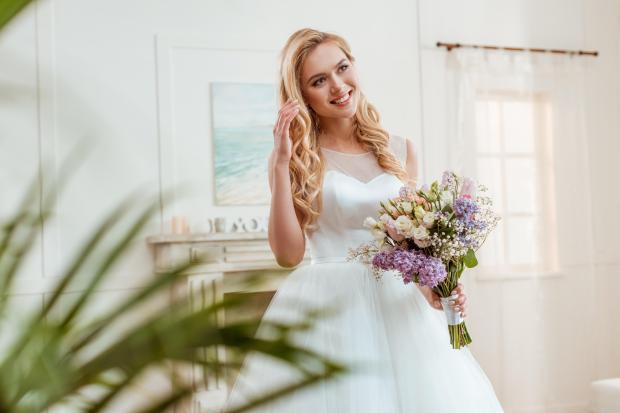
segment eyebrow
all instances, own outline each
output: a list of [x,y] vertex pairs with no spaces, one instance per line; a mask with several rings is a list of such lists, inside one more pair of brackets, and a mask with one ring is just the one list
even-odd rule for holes
[[[307,83],[311,83],[313,80],[315,78],[322,75],[325,75],[325,73],[319,73],[312,76],[308,79]],[[337,63],[334,67],[335,68],[339,66],[344,62],[347,61],[347,58],[343,58],[342,60]]]

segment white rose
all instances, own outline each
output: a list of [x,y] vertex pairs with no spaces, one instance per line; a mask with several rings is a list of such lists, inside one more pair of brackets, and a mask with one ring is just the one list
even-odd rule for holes
[[427,212],[424,216],[422,220],[422,224],[425,228],[430,229],[434,224],[435,220],[434,213],[432,212]]
[[429,233],[427,229],[423,226],[417,226],[419,227],[414,227],[413,231],[413,235],[414,239],[420,240],[424,240],[428,238],[429,237]]
[[413,206],[411,202],[401,202],[400,204],[401,208],[406,212],[404,213],[410,214],[413,210]]
[[371,231],[373,236],[377,241],[381,241],[384,239],[386,235],[382,230],[378,229],[374,229]]
[[443,205],[447,205],[452,206],[453,204],[453,196],[452,192],[448,191],[442,191],[440,197],[441,202]]
[[406,237],[411,237],[412,231],[414,227],[413,221],[408,217],[403,215],[398,217],[395,221],[394,225],[400,234]]
[[367,217],[364,221],[363,226],[370,229],[374,228],[377,224],[377,222],[374,218],[370,217]]

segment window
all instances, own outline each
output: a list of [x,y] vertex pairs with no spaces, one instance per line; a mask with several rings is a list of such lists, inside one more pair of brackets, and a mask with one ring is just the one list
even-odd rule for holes
[[475,140],[471,149],[478,180],[489,188],[488,194],[493,200],[495,210],[503,217],[496,229],[489,237],[479,252],[482,273],[503,274],[553,273],[557,271],[557,246],[555,222],[554,172],[552,154],[552,106],[549,99],[543,94],[520,94],[516,92],[486,91],[476,94],[475,109]]

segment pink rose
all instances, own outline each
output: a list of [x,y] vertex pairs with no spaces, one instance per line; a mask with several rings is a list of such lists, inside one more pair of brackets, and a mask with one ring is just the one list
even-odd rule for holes
[[462,186],[460,195],[463,197],[469,196],[472,200],[476,198],[476,185],[475,181],[470,178],[464,178]]
[[392,220],[386,224],[387,232],[388,234],[394,241],[399,242],[405,239],[404,235],[399,234],[397,230],[394,225],[394,221]]

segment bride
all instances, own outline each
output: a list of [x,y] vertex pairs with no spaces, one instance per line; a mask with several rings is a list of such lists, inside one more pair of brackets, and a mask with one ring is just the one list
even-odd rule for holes
[[[306,308],[337,308],[335,315],[320,319],[315,327],[296,336],[295,343],[355,368],[349,374],[301,390],[255,410],[263,412],[388,413],[495,413],[503,411],[488,379],[468,349],[452,350],[445,316],[437,295],[428,288],[404,284],[394,276],[386,275],[377,281],[369,268],[360,263],[347,261],[348,250],[372,239],[369,231],[362,226],[365,217],[375,215],[380,201],[396,196],[402,184],[416,185],[417,163],[411,140],[388,134],[380,125],[378,112],[368,101],[360,89],[354,58],[346,41],[338,35],[303,28],[292,34],[281,53],[279,95],[281,107],[274,130],[274,149],[269,161],[269,177],[272,194],[269,224],[269,243],[278,263],[287,268],[301,263],[308,242],[311,263],[292,272],[279,288],[263,317],[270,320],[294,320]],[[229,407],[256,397],[266,390],[295,381],[296,374],[290,367],[259,354],[252,354],[247,357],[229,398]],[[453,305],[464,316],[466,299],[460,283],[455,292],[458,296]]]

